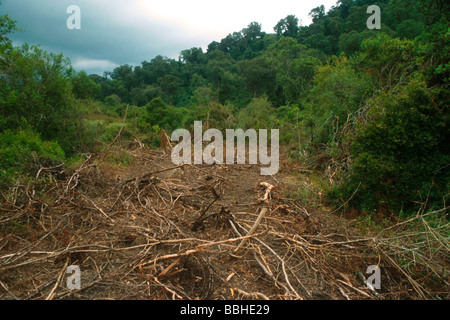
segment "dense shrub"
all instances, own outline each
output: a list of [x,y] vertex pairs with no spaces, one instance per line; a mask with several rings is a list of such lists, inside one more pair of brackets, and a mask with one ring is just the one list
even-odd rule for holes
[[59,164],[65,160],[65,154],[57,142],[43,141],[38,134],[30,129],[22,130],[16,133],[8,130],[0,134],[0,182],[11,182],[20,175],[25,175],[33,173],[41,167],[47,167]]
[[73,73],[69,60],[64,58],[61,54],[48,53],[37,46],[24,45],[20,47],[14,47],[9,44],[0,45],[0,67],[2,74],[0,78],[0,132],[6,129],[15,129],[19,130],[30,126],[45,140],[57,140],[66,152],[70,151],[80,129],[77,123],[79,114],[76,107],[76,101],[72,95],[71,77]]
[[72,91],[76,98],[83,99],[95,98],[99,96],[100,90],[100,85],[95,83],[84,71],[80,71],[74,75],[71,79]]
[[351,152],[352,162],[350,170],[343,183],[330,194],[348,199],[361,183],[360,188],[353,198],[352,203],[362,209],[375,208],[385,206],[396,212],[418,210],[423,203],[432,206],[441,207],[445,205],[445,195],[449,193],[450,169],[450,157],[447,137],[449,128],[447,120],[443,116],[445,109],[439,107],[434,101],[433,91],[427,88],[425,82],[418,80],[413,80],[395,92],[390,91],[381,93],[369,102],[368,120],[360,121],[357,125]]

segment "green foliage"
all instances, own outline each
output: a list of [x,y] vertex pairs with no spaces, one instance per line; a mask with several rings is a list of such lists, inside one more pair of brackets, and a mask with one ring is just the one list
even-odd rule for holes
[[425,83],[421,80],[414,80],[399,88],[398,92],[382,92],[370,101],[369,120],[361,121],[357,123],[351,155],[353,159],[347,180],[334,191],[345,199],[361,184],[360,189],[353,198],[353,204],[361,208],[378,208],[383,205],[397,212],[416,210],[426,203],[430,206],[443,207],[443,196],[449,192],[450,171],[448,165],[450,161],[448,142],[448,118],[441,117],[443,113],[448,111],[448,107],[444,109],[438,107],[434,101],[433,91],[427,88]]
[[413,39],[423,33],[425,29],[425,25],[423,22],[414,20],[413,19],[409,19],[404,21],[397,26],[396,30],[398,34],[401,38]]
[[36,46],[30,47],[26,44],[21,47],[17,47],[8,44],[0,46],[0,67],[3,73],[0,79],[0,109],[1,123],[0,132],[7,129],[19,129],[30,126],[46,140],[54,139],[60,142],[62,147],[67,151],[70,149],[69,142],[76,134],[79,129],[77,125],[77,112],[72,92],[71,79],[73,72],[69,61],[59,54],[48,53]]
[[120,104],[120,98],[115,94],[114,94],[105,98],[104,101],[107,106],[114,107],[118,107]]
[[84,71],[80,71],[74,75],[71,79],[72,91],[76,98],[83,99],[96,98],[99,94],[101,89],[100,85],[95,83]]
[[193,126],[194,121],[203,121],[203,123],[208,123],[209,128],[215,128],[221,130],[232,128],[236,127],[235,109],[230,105],[226,104],[222,104],[216,101],[213,101],[207,104],[200,104],[192,107],[191,112],[186,116],[185,126]]
[[174,107],[166,104],[161,98],[156,98],[151,101],[145,106],[147,113],[144,117],[145,117],[145,122],[152,126],[156,125],[167,130],[174,130],[181,127],[183,118],[185,113],[187,109]]
[[268,98],[264,96],[265,97],[257,98],[253,99],[248,105],[240,110],[236,118],[238,127],[245,129],[253,128],[257,130],[260,129],[275,128],[276,119],[275,110],[271,104],[268,100]]
[[[7,34],[18,30],[16,22],[4,14],[0,19],[0,179],[7,180],[18,175],[29,173],[44,163],[56,163],[65,157],[60,147],[69,155],[74,149],[95,148],[95,142],[109,143],[121,128],[127,105],[128,111],[123,138],[136,136],[152,146],[158,146],[161,128],[167,131],[191,127],[196,119],[213,128],[280,128],[280,140],[291,146],[298,146],[297,154],[307,159],[308,163],[330,175],[324,181],[335,181],[328,195],[332,200],[346,201],[351,198],[349,205],[371,211],[383,208],[397,212],[410,212],[423,205],[422,209],[442,205],[448,195],[449,167],[449,75],[450,41],[447,3],[443,0],[430,1],[414,0],[341,0],[326,13],[323,5],[309,12],[313,22],[308,26],[300,26],[297,16],[288,15],[277,23],[272,34],[265,34],[257,21],[208,45],[206,52],[196,47],[182,51],[178,60],[159,55],[139,66],[121,65],[102,77],[73,71],[69,61],[61,55],[46,52],[38,47],[13,47]],[[382,12],[382,30],[368,30],[366,26],[368,5],[379,5]],[[125,165],[129,160],[127,154],[117,154],[113,161]]]
[[390,90],[403,83],[415,72],[423,61],[420,60],[423,48],[410,40],[392,38],[383,33],[375,38],[363,40],[361,52],[355,60],[355,63],[358,64],[360,69],[364,69],[369,75],[378,80],[378,85],[380,88]]
[[350,62],[346,57],[334,58],[331,63],[317,69],[317,73],[314,82],[314,87],[311,91],[309,103],[306,104],[304,113],[305,125],[312,128],[312,143],[316,145],[321,144],[328,144],[334,142],[339,138],[337,135],[342,129],[347,120],[349,115],[355,112],[361,107],[364,100],[371,92],[372,82],[370,78],[364,73],[355,71]]
[[311,55],[306,46],[300,44],[292,38],[288,37],[283,37],[268,49],[268,60],[274,70],[276,70],[276,82],[280,88],[282,88],[285,101],[289,104],[298,102],[301,97],[305,95],[311,84],[314,77],[316,67],[320,66],[321,62],[316,58]]
[[43,141],[38,134],[30,129],[25,129],[17,132],[13,132],[9,130],[0,133],[0,182],[5,183],[11,183],[21,175],[26,175],[37,171],[41,167],[47,167],[56,165],[64,161],[65,155],[63,151],[57,142]]
[[443,85],[448,89],[450,74],[450,24],[448,20],[443,17],[431,26],[427,28],[425,32],[420,36],[418,38],[418,42],[422,44],[425,48],[424,56],[425,54],[424,72],[428,80],[429,86]]
[[275,74],[274,70],[268,63],[266,58],[261,56],[250,60],[243,60],[238,63],[238,68],[243,78],[245,83],[248,88],[253,94],[253,98],[257,97],[258,93],[267,92],[275,79]]
[[7,15],[0,15],[0,45],[2,45],[6,43],[11,43],[11,41],[8,37],[8,35],[14,32],[20,31],[17,25],[17,21],[16,21],[12,19]]
[[299,21],[297,17],[293,15],[289,15],[285,18],[280,20],[274,28],[275,33],[276,32],[277,36],[296,37],[297,33],[298,33],[299,27],[298,25]]
[[349,32],[341,34],[339,38],[339,46],[340,50],[348,56],[358,53],[361,49],[361,45],[364,40],[369,38],[373,38],[377,36],[378,32],[371,30],[366,30],[359,32],[353,30]]
[[[350,206],[371,212],[375,210],[410,213],[444,206],[449,190],[450,175],[449,171],[450,155],[448,143],[449,139],[449,120],[447,79],[448,45],[445,24],[441,21],[430,28],[414,41],[406,39],[393,38],[383,33],[363,40],[357,52],[345,42],[350,40],[341,35],[341,44],[344,49],[355,54],[351,59],[335,58],[328,64],[318,69],[303,117],[304,125],[311,127],[311,144],[307,147],[314,164],[333,172],[335,182],[328,193],[328,198],[341,204],[350,200]],[[398,31],[411,23],[398,24]],[[358,32],[352,31],[349,35],[359,38]],[[416,37],[410,34],[409,38]]]

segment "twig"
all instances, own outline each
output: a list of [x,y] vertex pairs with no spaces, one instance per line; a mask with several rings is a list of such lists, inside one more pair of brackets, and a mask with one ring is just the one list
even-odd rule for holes
[[[192,228],[191,229],[192,231],[196,231],[199,227],[202,222],[206,217],[204,217],[206,213],[209,209],[220,197],[215,190],[213,186],[211,190],[215,198],[214,199],[203,211],[202,213],[196,220],[193,224]],[[223,211],[223,208],[222,209]]]
[[66,262],[62,270],[61,271],[57,281],[55,285],[45,300],[52,300],[55,292],[61,281],[64,274],[67,270],[67,269],[69,262],[69,257],[68,259],[67,257]]
[[[262,208],[260,213],[257,218],[254,224],[250,230],[247,235],[247,237],[252,235],[253,233],[259,225],[262,219],[266,214],[268,210],[266,209],[268,208]],[[241,241],[241,242],[236,248],[233,253],[236,254],[245,242],[246,242],[247,238]]]
[[198,245],[195,249],[191,249],[181,253],[171,254],[166,255],[159,257],[147,262],[136,265],[132,268],[134,269],[137,267],[141,268],[141,267],[156,263],[160,261],[174,258],[185,257],[194,253],[196,253],[204,249],[212,246],[216,246],[228,243],[259,236],[261,234],[256,234],[254,235],[248,235],[241,237],[223,240],[222,241],[212,242],[204,244]]
[[129,179],[124,181],[123,184],[126,184],[132,181],[137,180],[141,180],[147,177],[160,173],[181,168],[185,166],[186,165],[182,164],[174,167],[171,167],[155,171],[153,171],[149,173],[147,173],[137,178],[135,178]]
[[35,178],[36,180],[38,179],[41,172],[42,171],[51,170],[62,167],[65,163],[61,163],[63,164],[60,164],[56,166],[47,168],[43,167],[40,168],[37,173]]
[[361,181],[358,186],[353,193],[350,198],[339,207],[333,211],[329,213],[330,215],[338,211],[348,203],[349,203],[351,199],[352,199],[359,189],[361,185]]
[[13,294],[1,280],[0,283],[0,284],[7,292],[9,294],[16,300],[21,300]]
[[94,201],[83,195],[83,199],[84,198],[87,200],[99,211],[107,218],[113,222],[115,221],[105,213],[101,208],[96,205]]
[[260,298],[264,300],[270,300],[267,296],[261,293],[257,292],[248,293],[244,291],[243,290],[238,288],[234,288],[238,293],[243,295],[247,297],[255,297]]

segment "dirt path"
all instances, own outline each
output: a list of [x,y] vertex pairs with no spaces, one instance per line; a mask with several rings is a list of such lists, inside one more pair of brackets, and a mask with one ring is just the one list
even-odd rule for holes
[[[10,206],[10,211],[21,212],[20,216],[2,224],[0,265],[1,299],[135,299],[356,299],[401,298],[401,293],[390,293],[388,287],[396,273],[392,271],[383,279],[385,287],[376,295],[364,285],[359,276],[365,273],[368,266],[379,262],[380,256],[370,239],[361,239],[359,234],[351,232],[353,222],[330,214],[326,208],[316,208],[287,197],[304,182],[305,178],[282,158],[280,172],[273,177],[261,176],[258,165],[196,165],[174,166],[169,155],[158,151],[140,149],[134,152],[135,162],[128,167],[96,166],[94,161],[84,163],[77,171],[67,173],[65,179],[57,179],[55,172],[47,172],[53,187],[41,193],[30,196],[29,190],[23,190],[23,200]],[[80,266],[82,284],[80,290],[67,290],[65,272],[68,265]],[[246,236],[263,210],[267,212],[252,235]],[[267,188],[260,185],[262,181],[274,187],[266,201],[262,201]]]

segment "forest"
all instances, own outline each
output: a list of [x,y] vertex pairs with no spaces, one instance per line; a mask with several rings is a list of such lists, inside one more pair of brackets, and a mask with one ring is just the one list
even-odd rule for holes
[[[69,59],[60,54],[46,51],[35,45],[14,46],[9,37],[13,32],[21,32],[20,22],[7,14],[0,15],[0,191],[0,203],[11,203],[10,194],[21,185],[39,192],[51,188],[52,181],[42,175],[43,168],[65,168],[73,170],[91,156],[103,154],[119,136],[124,141],[138,141],[154,151],[160,147],[162,130],[168,134],[178,128],[193,129],[194,121],[202,121],[214,129],[279,129],[281,148],[293,172],[308,172],[324,203],[335,212],[351,212],[361,220],[374,215],[389,219],[410,219],[419,214],[447,211],[450,183],[450,126],[449,96],[450,53],[449,2],[441,0],[340,0],[327,13],[323,5],[311,10],[312,23],[305,27],[294,14],[281,18],[270,33],[263,32],[259,22],[251,22],[242,29],[210,43],[207,48],[194,47],[180,52],[178,60],[156,55],[136,66],[126,64],[100,75],[74,70]],[[381,8],[381,29],[368,29],[366,22],[369,16],[366,11],[370,4]],[[119,151],[108,159],[124,168],[133,161],[127,152]],[[303,197],[294,191],[289,197]]]
[[[0,177],[3,183],[33,171],[39,161],[57,162],[96,148],[94,138],[101,126],[103,142],[112,136],[115,127],[87,116],[92,113],[122,117],[128,104],[128,128],[152,146],[157,146],[160,128],[169,132],[178,128],[189,128],[195,120],[208,120],[213,128],[280,128],[282,141],[291,146],[291,156],[326,174],[332,175],[335,183],[326,190],[330,200],[341,201],[348,198],[358,189],[350,204],[361,210],[374,210],[382,206],[396,214],[444,207],[449,189],[449,166],[448,57],[448,5],[443,1],[393,1],[341,1],[326,14],[323,5],[309,12],[314,22],[308,26],[300,26],[297,17],[290,15],[280,20],[271,35],[262,32],[260,23],[253,22],[240,31],[231,33],[224,39],[210,43],[205,53],[201,48],[186,49],[181,52],[178,60],[158,56],[137,66],[123,65],[102,76],[73,71],[67,58],[33,46],[13,47],[7,36],[20,27],[9,17],[3,14],[1,22],[1,70]],[[366,9],[369,4],[379,5],[383,13],[381,30],[369,30],[366,25],[367,16]]]

